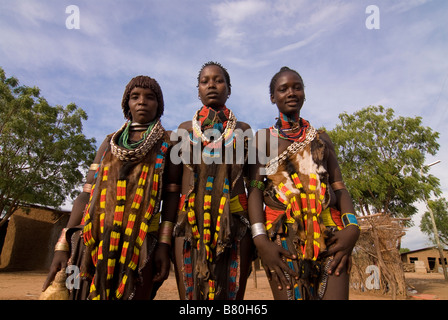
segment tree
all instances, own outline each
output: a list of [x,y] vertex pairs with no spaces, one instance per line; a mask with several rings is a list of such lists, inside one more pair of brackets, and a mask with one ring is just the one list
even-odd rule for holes
[[[356,208],[362,216],[380,212],[390,214],[396,217],[409,217],[418,212],[414,202],[424,200],[424,195],[428,196],[430,192],[441,194],[439,179],[431,175],[420,175],[420,170],[424,163],[426,154],[435,155],[440,147],[437,141],[439,133],[433,132],[431,128],[422,126],[422,117],[394,117],[394,110],[390,108],[386,109],[381,106],[371,106],[351,114],[343,113],[338,116],[342,123],[336,126],[334,130],[328,132],[334,144],[346,185],[353,198]],[[426,167],[423,172],[427,173]]]
[[[429,206],[433,212],[437,228],[440,241],[446,246],[448,246],[448,204],[447,200],[443,198],[440,198],[436,200],[429,200],[428,203]],[[421,231],[429,236],[435,244],[434,235],[434,231],[429,212],[425,212],[421,219],[420,226]]]
[[64,107],[59,105],[52,107],[40,94],[40,90],[36,87],[21,86],[15,77],[6,78],[4,70],[0,67],[0,209],[1,225],[21,206],[25,204],[37,204],[54,207],[60,207],[68,197],[75,197],[78,192],[76,188],[82,182],[84,169],[93,161],[95,153],[95,138],[88,139],[82,132],[82,120],[87,120],[87,114],[73,103]]
[[378,266],[380,274],[381,293],[391,293],[393,300],[399,295],[405,296],[407,292],[404,274],[401,263],[399,252],[401,238],[404,234],[403,227],[417,211],[415,203],[423,200],[432,192],[440,194],[440,181],[435,177],[428,174],[428,168],[423,166],[427,154],[435,155],[439,148],[437,141],[439,134],[430,128],[422,126],[422,117],[395,117],[393,109],[380,106],[370,106],[351,114],[343,113],[338,116],[342,123],[328,133],[334,144],[346,186],[353,199],[356,210],[360,216],[361,234],[353,254],[353,278],[360,284],[366,269],[373,265]]

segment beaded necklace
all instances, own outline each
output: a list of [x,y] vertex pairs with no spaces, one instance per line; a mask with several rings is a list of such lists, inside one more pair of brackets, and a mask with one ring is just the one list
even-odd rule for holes
[[282,139],[293,141],[304,141],[306,137],[306,131],[310,125],[308,121],[300,117],[298,113],[289,116],[280,112],[278,120],[275,125],[270,127],[270,131],[273,136],[278,137]]
[[138,128],[140,128],[140,126],[145,126],[147,125],[147,128],[142,135],[141,139],[140,140],[136,142],[132,142],[129,138],[129,133],[131,129],[131,127],[133,127],[137,128],[137,123],[134,123],[128,122],[125,128],[119,138],[118,144],[123,147],[131,150],[137,148],[146,138],[151,131],[158,119],[155,119],[155,120],[147,124],[141,124]]
[[[218,185],[214,175],[209,175],[206,180],[205,191],[203,197],[203,214],[202,229],[198,224],[197,213],[195,209],[195,204],[202,201],[196,201],[197,195],[193,192],[189,194],[184,204],[184,208],[187,212],[188,223],[191,227],[193,239],[196,243],[196,250],[201,251],[201,245],[205,253],[204,260],[210,263],[214,263],[217,253],[218,240],[221,227],[221,220],[226,204],[229,200],[230,184],[228,178],[225,178],[222,186]],[[192,125],[193,132],[190,136],[191,143],[195,145],[202,142],[203,147],[203,155],[210,157],[219,157],[222,148],[227,146],[233,142],[235,138],[234,130],[236,126],[237,120],[232,111],[224,107],[219,110],[217,110],[204,106],[197,111],[193,118]],[[189,299],[193,299],[193,284],[192,277],[191,260],[191,256],[184,256],[185,262],[188,286],[186,294]],[[212,190],[215,188],[222,188],[221,197],[215,201],[219,206],[215,225],[213,226],[213,221],[211,212],[212,208]],[[214,300],[217,283],[215,279],[211,278],[208,281],[208,289],[207,299]]]
[[125,123],[122,128],[114,133],[110,142],[111,150],[112,154],[118,158],[122,161],[135,161],[144,157],[147,153],[152,147],[163,135],[165,131],[161,123],[160,119],[156,119],[154,124],[148,128],[148,134],[143,138],[138,146],[133,149],[128,149],[120,146],[118,140],[122,135],[121,133],[125,130],[129,123]]
[[[313,141],[317,134],[317,130],[312,126],[308,124],[306,130],[303,134],[304,138],[300,140],[295,141],[290,145],[281,154],[274,158],[268,161],[265,167],[267,176],[276,173],[279,165],[288,157],[292,154],[294,154],[302,150],[312,141]],[[272,134],[272,129],[271,132]]]
[[[223,142],[225,147],[234,141],[234,130],[236,126],[237,120],[232,111],[228,109],[224,106],[220,111],[216,111],[208,107],[204,106],[196,112],[192,121],[192,127],[193,131],[190,137],[190,141],[195,145],[201,141],[204,146],[203,154],[212,157],[220,157],[220,151]],[[211,130],[214,137],[213,130],[222,133],[217,139],[211,139],[203,133],[207,130]]]

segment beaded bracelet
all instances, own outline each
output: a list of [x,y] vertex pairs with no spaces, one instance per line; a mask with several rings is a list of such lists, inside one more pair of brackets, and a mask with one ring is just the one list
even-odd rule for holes
[[264,223],[258,222],[260,223],[256,223],[252,224],[251,228],[252,238],[254,238],[260,235],[266,235],[266,228]]
[[344,228],[350,225],[354,225],[358,227],[359,229],[359,227],[356,216],[352,213],[344,213],[341,218],[344,226]]
[[265,187],[265,185],[262,181],[252,180],[251,180],[249,184],[251,186],[249,187],[257,188],[262,191],[264,191]]

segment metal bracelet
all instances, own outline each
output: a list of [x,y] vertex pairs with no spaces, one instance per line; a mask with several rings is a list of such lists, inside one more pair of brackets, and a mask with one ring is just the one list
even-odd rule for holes
[[266,228],[264,223],[258,222],[260,223],[256,223],[252,224],[251,228],[252,238],[254,238],[260,235],[266,235]]
[[64,243],[58,242],[55,246],[54,251],[63,251],[68,252],[69,250],[70,252],[69,247],[68,243]]
[[162,221],[162,222],[159,229],[159,241],[160,243],[164,243],[170,245],[171,245],[172,236],[172,232],[174,227],[174,223],[169,221]]

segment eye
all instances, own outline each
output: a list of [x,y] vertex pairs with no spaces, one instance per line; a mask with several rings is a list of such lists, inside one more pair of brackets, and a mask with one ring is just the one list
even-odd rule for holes
[[282,86],[278,88],[277,91],[281,92],[285,92],[286,91],[286,87]]

